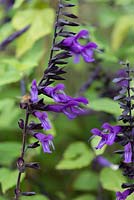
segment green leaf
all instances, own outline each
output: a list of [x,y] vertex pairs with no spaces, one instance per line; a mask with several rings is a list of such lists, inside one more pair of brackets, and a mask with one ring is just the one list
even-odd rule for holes
[[118,104],[118,103],[111,99],[107,98],[102,98],[94,100],[89,103],[89,108],[90,108],[96,111],[100,111],[112,114],[116,116],[119,116],[121,112],[121,110]]
[[[13,161],[19,156],[18,153],[19,151],[20,153],[21,145],[21,144],[17,142],[1,142],[0,145],[0,159],[1,157],[0,161],[0,165],[3,165],[10,166]],[[3,156],[4,155],[6,156]]]
[[14,122],[18,116],[20,112],[19,108],[16,108],[15,103],[16,102],[12,99],[2,99],[4,100],[0,100],[0,126],[1,130],[3,128],[10,128],[11,130],[13,123],[14,125]]
[[84,195],[82,195],[72,200],[96,200],[96,197],[92,195],[86,194]]
[[[32,196],[32,200],[38,200],[36,199],[41,200],[48,200],[50,199],[42,195],[34,195],[36,196]],[[30,200],[28,196],[27,197],[25,196],[26,197],[22,197],[19,199],[24,200]]]
[[118,50],[119,48],[122,44],[127,35],[131,28],[134,28],[134,21],[132,20],[134,17],[134,15],[125,15],[127,16],[123,16],[118,19],[113,30],[112,35],[111,42],[111,46],[114,51]]
[[133,200],[134,198],[134,194],[132,194],[129,196],[128,197],[126,200]]
[[[76,179],[73,185],[73,188],[76,190],[85,191],[96,190],[96,188],[98,188],[99,181],[98,176],[96,173],[89,171],[84,171],[80,173]],[[91,181],[92,179],[92,183]]]
[[100,180],[103,188],[107,190],[113,191],[118,192],[116,191],[121,191],[121,186],[123,182],[126,182],[126,180],[124,176],[122,174],[120,170],[116,170],[116,171],[109,168],[104,168],[101,172],[100,176]]
[[17,9],[18,8],[20,7],[25,0],[15,0],[15,2],[13,8]]
[[9,58],[3,58],[1,61],[1,63],[6,65],[8,67],[12,67],[13,70],[17,70],[15,71],[20,74],[22,76],[24,73],[26,76],[26,72],[27,73],[37,65],[37,63],[31,60],[31,62],[28,62],[24,60],[24,59],[20,61],[17,59],[11,57]]
[[[16,185],[16,183],[18,175],[18,170],[12,171],[6,168],[0,168],[0,181],[2,189],[3,194],[4,193],[9,189]],[[24,178],[24,175],[23,173],[21,180],[21,182]]]
[[102,149],[97,149],[95,148],[98,144],[101,138],[99,136],[95,136],[91,141],[91,145],[96,155],[100,155],[103,154],[106,148],[106,145],[101,148]]
[[56,167],[58,169],[64,169],[68,170],[73,169],[80,169],[80,168],[88,166],[91,162],[94,156],[92,151],[89,149],[87,145],[86,145],[82,142],[75,142],[73,143],[68,147],[64,153],[63,158],[58,164]]
[[28,25],[30,25],[30,26],[29,30],[20,37],[17,42],[17,52],[16,52],[18,57],[22,56],[23,54],[33,46],[36,41],[50,33],[51,33],[54,20],[54,13],[53,9],[47,8],[45,9],[29,9],[21,11],[18,11],[14,17],[13,18],[12,23],[14,27],[18,30],[19,30]]
[[2,196],[0,196],[0,200],[6,200],[8,199]]
[[0,71],[0,78],[1,76],[0,81],[0,86],[12,83],[19,81],[22,77],[23,74],[19,71],[13,67],[9,65],[3,64],[2,66],[1,64]]

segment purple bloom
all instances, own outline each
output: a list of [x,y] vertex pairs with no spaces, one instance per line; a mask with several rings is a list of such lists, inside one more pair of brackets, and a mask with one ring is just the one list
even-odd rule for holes
[[34,80],[33,79],[30,93],[31,95],[31,100],[34,104],[35,103],[38,101],[38,90],[36,80]]
[[105,145],[112,145],[114,142],[117,134],[121,131],[121,127],[119,126],[112,126],[108,123],[104,123],[102,126],[102,128],[105,130],[100,131],[99,129],[95,128],[90,131],[96,136],[102,137],[101,138],[101,139],[99,143],[96,148],[96,149],[100,149]]
[[88,34],[89,34],[87,30],[81,30],[79,33],[74,36],[68,37],[66,39],[62,40],[61,44],[69,49],[69,50],[72,54],[73,56],[74,54],[74,62],[77,63],[79,62],[80,56],[82,56],[85,62],[94,62],[95,59],[93,57],[94,51],[97,47],[96,43],[90,42],[89,43],[85,45],[81,45],[78,41],[80,38],[84,38],[88,36]]
[[45,135],[41,133],[35,133],[34,136],[36,138],[41,142],[43,149],[44,153],[52,153],[51,149],[50,151],[50,145],[54,150],[54,146],[52,140],[53,140],[53,136],[51,134]]
[[128,74],[127,73],[124,69],[120,69],[117,73],[118,78],[122,78],[116,83],[120,86],[123,87],[128,87],[129,82],[127,81],[129,80],[125,80],[123,79],[128,78]]
[[65,87],[64,84],[58,84],[54,87],[48,86],[44,88],[44,90],[45,94],[46,94],[51,97],[56,101],[54,102],[63,103],[69,103],[71,101],[75,101],[79,103],[83,103],[86,104],[88,103],[87,99],[83,98],[85,97],[80,97],[74,98],[65,94],[65,92],[63,91]]
[[42,112],[36,111],[35,113],[34,111],[34,116],[35,116],[40,120],[42,127],[46,130],[51,129],[51,127],[50,123],[48,119],[48,117],[46,113],[47,112]]
[[131,143],[127,143],[129,144],[125,145],[124,152],[125,150],[124,157],[124,162],[127,163],[131,163],[132,161],[132,150]]
[[67,102],[65,103],[59,104],[49,105],[47,106],[47,110],[60,113],[61,112],[65,114],[69,119],[73,119],[79,115],[84,114],[85,111],[83,109],[79,107],[80,103],[87,104],[88,104],[88,100],[86,98],[82,97],[77,97],[79,98],[73,98]]
[[44,88],[44,92],[49,96],[53,98],[55,101],[60,103],[61,102],[66,102],[71,99],[70,98],[70,97],[65,94],[63,90],[64,90],[65,87],[64,84],[58,84],[54,87],[48,86]]
[[128,189],[123,192],[117,192],[116,195],[116,200],[126,200],[126,199],[133,191],[129,189]]

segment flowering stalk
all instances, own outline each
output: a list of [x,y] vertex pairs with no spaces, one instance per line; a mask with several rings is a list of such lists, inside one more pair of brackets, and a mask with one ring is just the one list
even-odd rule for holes
[[[104,129],[101,131],[96,128],[92,129],[91,131],[94,135],[94,136],[98,135],[97,136],[101,137],[101,139],[99,143],[96,148],[96,149],[100,149],[105,145],[112,145],[116,142],[123,146],[123,150],[119,150],[115,152],[120,154],[122,158],[120,165],[120,167],[123,171],[123,175],[128,177],[129,178],[133,179],[134,177],[134,118],[133,113],[132,115],[134,109],[133,102],[134,97],[132,94],[133,90],[134,92],[134,87],[131,87],[131,82],[133,79],[133,74],[134,70],[130,69],[129,63],[123,63],[124,66],[125,64],[125,68],[120,70],[118,73],[118,77],[113,80],[113,82],[117,84],[117,87],[121,88],[119,91],[119,95],[114,98],[114,100],[118,100],[120,105],[120,108],[123,110],[121,115],[120,115],[118,119],[122,121],[124,125],[118,126],[112,126],[108,123],[104,123],[102,127]],[[127,183],[123,183],[121,188],[125,188],[127,189],[123,192],[117,192],[116,195],[117,200],[124,200],[130,195],[134,192],[134,184]]]
[[[62,66],[68,63],[64,59],[74,56],[77,61],[81,55],[86,62],[93,62],[94,60],[93,55],[94,51],[97,47],[96,43],[90,42],[85,45],[81,45],[78,41],[79,38],[84,38],[88,36],[88,31],[82,30],[77,34],[65,30],[66,26],[78,26],[77,22],[72,22],[67,19],[62,19],[63,16],[72,19],[77,18],[74,14],[65,12],[64,9],[69,7],[73,7],[74,5],[70,3],[66,3],[59,0],[58,8],[55,26],[53,42],[49,60],[48,66],[44,72],[43,76],[38,85],[35,79],[34,79],[31,86],[30,95],[25,95],[22,102],[20,104],[21,109],[25,109],[25,120],[20,119],[19,126],[22,130],[23,135],[22,144],[22,148],[20,157],[18,158],[17,165],[19,171],[18,178],[15,191],[15,200],[19,200],[20,195],[30,196],[35,194],[35,192],[21,192],[20,185],[21,176],[25,171],[27,167],[35,169],[39,169],[39,164],[35,162],[30,163],[26,163],[24,159],[26,150],[29,148],[33,149],[38,147],[41,143],[44,153],[52,153],[52,150],[54,150],[53,140],[53,136],[50,134],[47,135],[41,132],[51,129],[51,124],[48,118],[47,112],[51,112],[62,113],[66,115],[69,119],[73,119],[79,115],[83,114],[85,111],[81,106],[81,104],[88,105],[88,100],[83,97],[72,97],[67,95],[64,91],[65,85],[60,83],[54,86],[49,86],[57,80],[65,80],[62,76],[65,72]],[[45,104],[44,99],[39,97],[40,93],[53,99],[53,104]],[[27,136],[30,135],[38,140],[32,144],[26,144]],[[39,122],[30,121],[31,116],[37,118]],[[57,37],[62,37],[61,41],[57,43]]]

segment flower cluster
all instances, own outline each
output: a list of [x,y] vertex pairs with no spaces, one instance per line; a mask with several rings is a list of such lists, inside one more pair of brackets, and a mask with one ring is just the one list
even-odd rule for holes
[[93,62],[96,60],[93,58],[94,50],[98,47],[96,43],[92,42],[90,42],[85,45],[81,45],[79,41],[77,41],[81,38],[86,38],[88,35],[89,34],[87,30],[81,30],[79,33],[74,36],[68,37],[62,41],[61,42],[61,46],[63,46],[67,48],[68,48],[68,49],[74,57],[74,62],[77,63],[79,62],[80,58],[80,56],[82,56],[85,62]]
[[99,143],[96,148],[96,149],[100,149],[105,145],[112,145],[115,141],[116,136],[119,132],[120,134],[121,128],[120,126],[113,126],[108,123],[104,123],[102,126],[103,130],[101,132],[99,129],[95,128],[90,131],[94,134],[93,135],[101,137],[101,139]]
[[[32,115],[39,119],[41,127],[45,130],[47,130],[51,129],[51,125],[48,118],[47,112],[51,111],[54,112],[59,113],[63,113],[70,119],[72,119],[84,113],[84,109],[80,107],[80,104],[88,104],[88,100],[86,98],[82,97],[73,98],[73,97],[67,95],[64,91],[64,84],[58,84],[55,86],[54,87],[50,86],[43,87],[37,86],[36,80],[33,80],[32,83],[30,94],[31,94],[30,99],[29,105],[32,109],[31,111]],[[53,148],[53,142],[52,144],[53,136],[51,135],[45,135],[41,133],[34,133],[34,135],[32,131],[32,135],[39,140],[42,144],[44,152],[50,153],[51,152],[49,148],[49,146],[52,146]],[[44,105],[43,99],[39,99],[39,94],[43,94],[48,96],[53,99],[54,103],[50,105],[51,104],[46,105],[45,103]],[[33,129],[39,125],[34,123],[34,125]]]

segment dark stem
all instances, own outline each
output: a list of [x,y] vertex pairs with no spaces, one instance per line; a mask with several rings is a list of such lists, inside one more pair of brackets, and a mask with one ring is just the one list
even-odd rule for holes
[[[129,101],[129,111],[130,121],[129,121],[131,128],[133,123],[132,121],[132,117],[131,106],[131,101],[130,88],[130,81],[132,80],[128,80],[128,85],[127,90]],[[127,68],[128,68],[127,72],[128,74],[128,78],[130,78],[130,69],[129,64],[127,64]]]
[[54,48],[57,36],[57,31],[58,25],[57,24],[59,19],[61,7],[60,6],[62,0],[59,0],[58,6],[56,14],[56,20],[54,29],[54,33],[53,37],[52,46],[49,59],[48,64],[48,68],[50,63],[50,62],[53,56],[54,51],[53,48]]
[[[48,68],[50,65],[50,63],[53,56],[54,51],[53,48],[54,48],[57,36],[57,32],[58,24],[60,13],[61,8],[60,5],[62,1],[63,0],[59,0],[57,11],[56,14],[57,12],[56,19],[56,20],[54,28],[54,32],[53,36],[52,47],[50,53],[50,55],[48,63]],[[40,82],[39,83],[40,86],[41,84],[42,83],[44,79],[42,78]]]
[[[128,80],[128,88],[127,89],[129,101],[129,111],[130,121],[129,121],[131,129],[132,129],[133,124],[132,115],[132,110],[131,112],[132,105],[131,101],[130,86],[130,81],[132,80]],[[134,166],[134,145],[133,147],[134,143],[134,137],[132,134],[132,141],[129,143],[131,143],[132,155],[132,163]],[[127,69],[128,77],[129,79],[130,77],[130,71],[129,62],[127,65],[128,71]]]
[[[26,143],[27,129],[28,122],[29,118],[29,113],[28,108],[27,106],[25,121],[24,130],[23,128],[23,133],[22,144],[21,155],[19,159],[24,160],[25,151]],[[15,198],[13,199],[18,200],[19,200],[20,193],[21,189],[20,191],[20,186],[21,176],[23,172],[21,171],[19,171],[18,178],[17,177],[17,182],[15,192]]]

